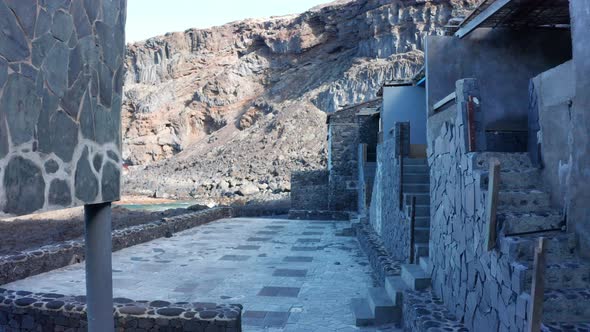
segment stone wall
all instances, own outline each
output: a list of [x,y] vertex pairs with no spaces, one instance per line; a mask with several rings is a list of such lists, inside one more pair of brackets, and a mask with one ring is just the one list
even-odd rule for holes
[[370,211],[370,223],[374,229],[381,237],[385,247],[394,259],[404,261],[410,258],[410,224],[404,212],[399,206],[400,198],[399,199],[401,182],[399,171],[399,159],[397,155],[397,150],[399,146],[399,141],[394,133],[392,138],[386,140],[377,147],[377,170],[372,193],[372,197]]
[[325,171],[306,171],[292,172],[291,179],[291,209],[294,210],[317,211],[324,211],[328,210],[328,192],[329,172],[324,170]]
[[126,0],[18,1],[0,0],[0,106],[0,212],[21,215],[37,211],[118,200],[120,195],[121,105],[124,70],[123,63],[125,40]]
[[358,162],[357,155],[359,143],[359,126],[356,115],[357,109],[351,108],[351,109],[340,111],[329,116],[329,140],[328,144],[329,152],[329,209],[335,211],[356,211],[358,195],[357,189],[358,167]]
[[[0,256],[0,285],[70,265],[84,260],[85,251],[83,238],[55,245],[45,246],[39,249],[23,252],[16,255]],[[112,237],[114,251],[168,236],[172,236],[172,234],[223,218],[228,218],[232,216],[232,208],[215,208],[197,212],[185,214],[123,229],[114,231]]]
[[[483,326],[489,331],[523,330],[527,309],[527,298],[519,295],[523,290],[520,282],[513,282],[517,276],[511,268],[511,260],[503,253],[497,250],[487,251],[485,247],[485,235],[487,226],[485,222],[487,186],[481,187],[486,180],[482,180],[490,153],[466,153],[465,122],[461,116],[465,111],[462,103],[457,103],[456,117],[449,117],[444,121],[429,122],[427,126],[438,125],[439,129],[429,128],[429,131],[439,133],[427,150],[431,172],[431,212],[430,259],[433,267],[432,278],[433,291],[445,304],[449,310],[471,330],[477,330]],[[457,85],[457,94],[461,93],[463,82],[459,81]],[[503,166],[511,168],[511,160],[504,160]]]
[[[171,303],[164,301],[142,301],[138,302],[124,298],[114,298],[115,331],[133,331],[137,332],[164,331],[176,332],[187,331],[236,332],[241,331],[241,305],[219,305],[212,303]],[[85,295],[73,297],[50,293],[39,293],[33,294],[29,292],[0,289],[0,330],[4,332],[71,331],[87,331],[87,307]]]

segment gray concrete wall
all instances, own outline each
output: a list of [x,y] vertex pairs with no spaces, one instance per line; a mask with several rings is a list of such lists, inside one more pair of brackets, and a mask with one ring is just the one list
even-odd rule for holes
[[387,137],[391,137],[391,130],[393,129],[395,122],[410,122],[410,140],[411,144],[426,144],[426,120],[427,116],[426,105],[426,92],[423,87],[411,86],[397,86],[393,87],[384,87],[383,94],[383,106],[381,114],[383,127],[383,131]]
[[480,79],[482,95],[482,108],[484,112],[484,126],[517,126],[527,130],[528,88],[530,79],[537,75],[570,59],[571,55],[571,45],[568,31],[524,31],[507,33],[501,29],[479,29],[463,39],[443,36],[427,36],[426,45],[427,105],[429,114],[433,113],[433,105],[455,90],[455,81],[464,78],[475,78]]
[[571,104],[575,94],[575,82],[572,60],[539,75],[533,79],[532,99],[536,100],[540,130],[536,135],[541,146],[541,150],[543,182],[547,185],[551,194],[553,205],[564,208],[567,189],[567,178],[569,174],[569,150],[563,148],[569,146],[569,132],[572,125],[570,120]]
[[121,105],[124,70],[123,63],[125,43],[126,0],[16,1],[0,0],[0,142],[0,211],[19,215],[45,210],[118,200],[120,195]]
[[573,101],[572,112],[572,123],[570,152],[570,157],[572,161],[569,183],[569,203],[567,207],[569,229],[576,231],[580,238],[581,252],[586,255],[590,255],[590,152],[590,44],[589,40],[590,32],[590,2],[586,0],[570,0],[570,10],[572,17],[573,58],[576,86],[576,95]]

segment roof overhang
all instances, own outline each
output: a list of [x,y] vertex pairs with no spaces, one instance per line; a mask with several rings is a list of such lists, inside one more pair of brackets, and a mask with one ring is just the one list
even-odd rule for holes
[[502,28],[519,29],[542,28],[555,28],[562,29],[570,27],[569,0],[483,0],[460,24],[453,28],[455,37],[463,38],[473,31],[478,28]]

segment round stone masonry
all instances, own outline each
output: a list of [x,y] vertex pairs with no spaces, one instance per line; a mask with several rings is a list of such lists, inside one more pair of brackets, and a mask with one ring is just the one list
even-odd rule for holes
[[[238,304],[189,303],[185,302],[175,303],[164,301],[135,301],[124,298],[114,298],[114,308],[115,324],[118,329],[136,328],[140,325],[147,329],[165,327],[167,331],[185,331],[184,327],[191,325],[191,331],[209,331],[212,327],[225,331],[241,331],[242,306]],[[14,291],[0,288],[0,328],[4,322],[27,322],[31,330],[41,329],[51,326],[58,330],[84,327],[87,323],[86,312],[86,296],[66,296],[61,294],[47,293],[33,293],[25,291]]]
[[0,212],[21,215],[44,210],[115,201],[120,198],[121,154],[120,121],[123,66],[125,43],[126,0],[76,0],[60,1],[0,0],[0,71]]

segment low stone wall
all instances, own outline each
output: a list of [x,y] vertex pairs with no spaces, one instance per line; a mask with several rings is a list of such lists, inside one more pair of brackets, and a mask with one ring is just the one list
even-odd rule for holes
[[386,277],[400,275],[401,273],[401,262],[393,258],[385,247],[381,238],[373,229],[369,223],[365,221],[361,221],[352,225],[354,229],[361,248],[368,258],[372,269],[380,284],[383,285]]
[[469,330],[445,307],[444,303],[429,290],[420,291],[406,290],[403,295],[403,320],[402,324],[404,331],[415,331],[419,332],[426,331],[468,332]]
[[[14,255],[0,256],[0,285],[5,284],[31,276],[39,274],[70,265],[84,260],[85,251],[83,238],[69,241],[56,245],[52,245]],[[113,231],[113,250],[115,251],[142,243],[154,240],[216,220],[232,217],[232,209],[227,207],[220,207],[181,215],[119,230]]]
[[[114,307],[115,325],[116,331],[131,331],[138,332],[161,331],[189,331],[236,332],[241,331],[241,305],[218,305],[211,303],[171,303],[164,301],[141,301],[137,302],[127,298],[116,298]],[[83,331],[87,330],[86,300],[85,296],[70,297],[59,294],[30,293],[21,291],[17,292],[0,288],[0,331],[5,332],[52,331]]]

